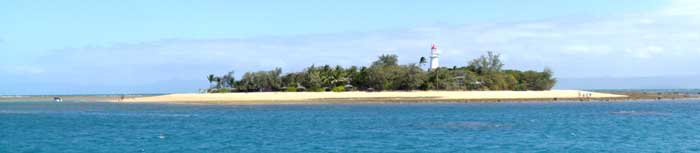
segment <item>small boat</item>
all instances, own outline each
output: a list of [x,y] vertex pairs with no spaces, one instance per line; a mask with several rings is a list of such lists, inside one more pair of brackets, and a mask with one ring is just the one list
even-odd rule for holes
[[52,99],[56,102],[61,102],[64,100],[60,97],[55,97]]

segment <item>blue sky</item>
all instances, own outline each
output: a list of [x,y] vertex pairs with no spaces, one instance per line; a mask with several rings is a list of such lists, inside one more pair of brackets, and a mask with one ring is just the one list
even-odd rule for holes
[[[207,86],[204,75],[234,70],[239,73],[278,67],[294,72],[310,64],[365,65],[381,54],[388,53],[398,54],[402,63],[408,63],[428,53],[430,43],[436,42],[443,51],[445,65],[463,65],[470,59],[490,49],[502,53],[508,68],[540,70],[546,66],[554,69],[558,78],[642,77],[699,76],[698,72],[689,71],[692,65],[700,64],[695,58],[700,56],[698,26],[700,14],[697,2],[690,0],[617,0],[564,1],[556,0],[526,1],[499,0],[491,1],[224,1],[37,1],[4,1],[0,9],[0,94],[134,93],[139,92],[193,92]],[[573,86],[569,88],[588,88],[581,86]]]

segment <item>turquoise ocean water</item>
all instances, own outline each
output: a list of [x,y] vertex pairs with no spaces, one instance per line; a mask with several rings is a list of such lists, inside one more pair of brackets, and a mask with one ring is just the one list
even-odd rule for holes
[[283,105],[248,106],[220,105],[128,104],[89,102],[0,102],[0,153],[39,152],[156,152],[302,152],[306,153],[327,152],[634,152],[700,152],[700,100],[677,100],[675,101],[552,103],[501,103],[353,104]]

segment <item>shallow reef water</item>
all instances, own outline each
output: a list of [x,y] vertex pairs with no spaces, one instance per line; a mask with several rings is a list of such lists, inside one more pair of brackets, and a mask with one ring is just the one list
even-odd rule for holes
[[611,102],[533,102],[471,103],[400,103],[279,105],[199,105],[177,104],[130,104],[95,102],[0,102],[0,152],[224,152],[419,152],[700,152],[700,100],[674,100],[668,101]]

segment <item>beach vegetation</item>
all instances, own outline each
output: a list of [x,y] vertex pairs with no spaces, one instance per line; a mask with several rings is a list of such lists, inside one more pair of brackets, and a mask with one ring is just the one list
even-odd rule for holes
[[345,86],[335,86],[337,87],[333,87],[331,91],[336,92],[341,92],[345,91]]
[[231,91],[227,88],[221,88],[216,91],[219,93],[227,93]]
[[297,92],[297,87],[287,87],[286,91],[289,92]]
[[317,88],[313,88],[309,91],[318,92],[325,92],[326,90],[326,88],[318,87]]
[[226,92],[252,92],[285,91],[291,92],[304,91],[322,92],[329,91],[339,92],[351,90],[368,91],[392,91],[401,90],[405,91],[418,90],[516,90],[520,91],[531,90],[550,90],[556,83],[552,70],[547,68],[541,71],[528,70],[524,71],[508,69],[503,69],[504,64],[497,53],[490,51],[483,55],[470,61],[464,66],[441,67],[424,71],[422,67],[427,61],[423,56],[418,62],[400,65],[398,60],[398,56],[390,54],[382,55],[368,66],[353,66],[345,67],[338,65],[334,66],[328,65],[312,65],[299,72],[282,73],[282,69],[278,68],[268,71],[247,72],[242,75],[240,80],[235,80],[233,71],[222,76],[208,75],[207,79],[211,85],[209,91]]

